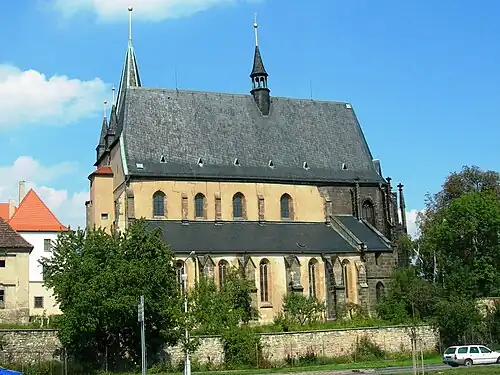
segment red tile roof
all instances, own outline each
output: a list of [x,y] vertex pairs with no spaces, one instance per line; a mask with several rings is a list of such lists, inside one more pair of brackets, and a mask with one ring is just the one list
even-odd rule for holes
[[93,176],[97,175],[104,176],[113,176],[113,172],[110,166],[103,166],[101,167],[100,167],[89,175],[88,177],[89,179]]
[[0,203],[0,218],[5,220],[8,221],[9,219],[9,203]]
[[0,249],[21,249],[32,250],[33,246],[29,243],[10,226],[7,222],[0,218]]
[[30,189],[20,204],[16,212],[9,221],[9,225],[15,230],[19,232],[30,232],[34,231],[39,232],[56,232],[69,230],[64,226],[60,222],[35,192],[34,190]]

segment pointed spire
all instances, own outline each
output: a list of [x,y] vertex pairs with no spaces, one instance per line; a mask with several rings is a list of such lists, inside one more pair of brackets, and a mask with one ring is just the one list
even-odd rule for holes
[[258,30],[257,15],[255,14],[254,22],[253,24],[255,36],[255,47],[253,67],[250,77],[254,78],[255,77],[260,75],[265,76],[267,77],[268,75],[264,67],[258,43]]
[[107,115],[107,102],[105,99],[104,104],[104,115],[98,144],[96,148],[97,156],[97,161],[101,158],[105,151],[107,147],[106,141],[107,139],[108,128]]
[[255,48],[252,72],[249,74],[252,81],[252,88],[251,93],[261,113],[266,116],[269,114],[271,105],[270,92],[267,81],[268,75],[264,67],[258,43],[258,23],[257,24],[256,14],[253,25],[255,36]]
[[118,109],[119,109],[124,98],[124,94],[127,88],[132,87],[141,87],[141,82],[137,62],[134,49],[132,42],[132,17],[133,7],[129,6],[128,8],[129,14],[129,36],[127,49],[120,83],[118,91],[117,104]]

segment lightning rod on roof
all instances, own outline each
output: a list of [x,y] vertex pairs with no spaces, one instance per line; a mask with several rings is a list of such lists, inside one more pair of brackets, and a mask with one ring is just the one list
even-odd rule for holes
[[133,40],[132,39],[132,15],[133,7],[131,6],[128,7],[129,15],[129,41]]
[[258,46],[258,28],[257,17],[257,13],[254,13],[254,22],[253,24],[255,36],[255,46]]
[[104,100],[103,104],[105,105],[103,105],[104,109],[104,118],[108,117],[107,116],[107,102],[108,104],[107,100]]
[[116,90],[114,86],[112,88],[112,105],[115,105],[115,90]]

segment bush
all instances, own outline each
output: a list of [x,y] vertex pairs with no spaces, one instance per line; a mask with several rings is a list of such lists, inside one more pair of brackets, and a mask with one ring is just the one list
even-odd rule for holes
[[361,360],[359,359],[367,360],[380,359],[386,357],[386,352],[376,343],[371,340],[368,336],[364,335],[361,338],[357,337],[355,347],[353,352],[354,360]]
[[234,368],[257,367],[259,362],[262,358],[262,349],[260,341],[260,337],[254,330],[247,326],[231,328],[224,332],[221,338],[222,340],[225,358],[225,364],[230,367]]
[[296,329],[297,327],[310,326],[324,321],[324,315],[325,308],[324,304],[313,297],[297,293],[288,293],[283,298],[283,310],[274,318],[274,325],[280,327],[284,332]]

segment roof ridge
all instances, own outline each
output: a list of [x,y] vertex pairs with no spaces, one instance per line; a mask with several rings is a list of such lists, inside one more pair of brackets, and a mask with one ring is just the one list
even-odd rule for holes
[[[60,222],[60,221],[45,203],[36,192],[34,189],[30,189],[24,197],[19,205],[19,206],[9,222],[13,229],[20,231],[23,231],[23,224],[16,225],[16,219],[21,222],[22,218],[17,218],[22,216],[23,212],[27,210],[26,206],[29,198],[32,197],[38,201],[37,203],[41,204],[43,209],[48,216],[49,220],[55,222],[57,227],[59,227],[58,231],[66,230],[69,229]],[[49,222],[48,224],[54,224]],[[54,229],[49,230],[53,231]]]
[[[199,94],[208,94],[227,95],[241,97],[247,97],[252,98],[251,94],[242,93],[220,92],[212,91],[208,91],[189,89],[181,89],[156,87],[147,87],[141,86],[139,87],[130,87],[126,90],[135,91],[156,91],[177,92]],[[271,96],[275,99],[288,100],[322,103],[347,104],[353,105],[347,101],[341,101],[321,99],[299,98],[288,97],[282,96]]]

